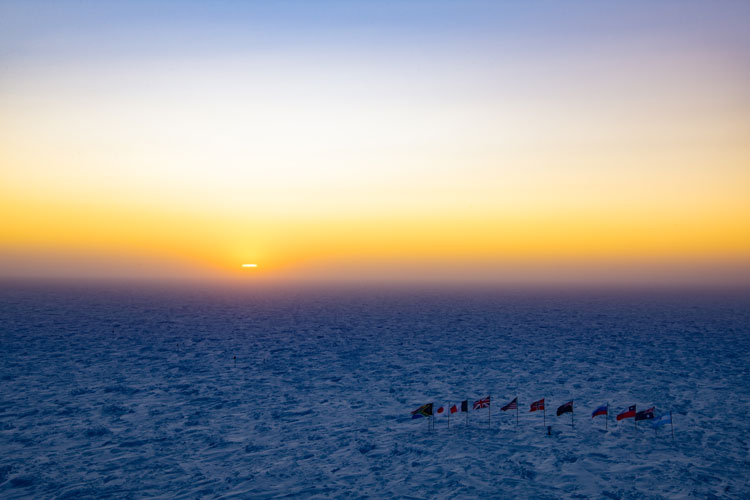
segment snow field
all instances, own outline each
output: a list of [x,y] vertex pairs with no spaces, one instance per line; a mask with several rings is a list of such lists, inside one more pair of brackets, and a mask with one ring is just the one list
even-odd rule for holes
[[[532,498],[747,498],[750,494],[750,443],[747,420],[750,410],[750,308],[746,294],[543,292],[282,291],[242,293],[157,290],[13,286],[3,287],[0,304],[0,498],[462,498],[512,496]],[[425,402],[454,403],[492,395],[492,425],[487,427],[487,410],[470,410],[468,427],[463,418],[437,419],[434,432],[428,432],[426,419],[411,419],[410,412]],[[675,441],[666,425],[655,436],[649,422],[614,421],[614,415],[631,404],[674,412]],[[528,413],[529,403],[544,397],[553,436],[546,436],[541,412]],[[558,405],[575,400],[575,428],[570,426],[570,415],[553,416]],[[609,430],[604,430],[604,417],[590,418],[591,410],[610,401]],[[521,422],[516,427],[514,410],[502,414],[499,408],[518,395]]]

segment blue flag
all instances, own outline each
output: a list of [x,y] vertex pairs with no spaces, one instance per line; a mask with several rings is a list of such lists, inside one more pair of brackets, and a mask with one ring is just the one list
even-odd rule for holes
[[671,424],[672,421],[671,412],[670,413],[664,414],[654,419],[653,418],[652,425],[655,429],[656,428],[666,424]]

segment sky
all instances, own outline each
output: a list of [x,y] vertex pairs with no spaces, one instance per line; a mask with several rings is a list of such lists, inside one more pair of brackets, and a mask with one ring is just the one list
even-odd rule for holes
[[0,277],[230,280],[250,283],[283,280],[533,283],[607,282],[620,283],[750,283],[750,29],[750,2],[643,2],[335,1],[219,2],[0,1]]

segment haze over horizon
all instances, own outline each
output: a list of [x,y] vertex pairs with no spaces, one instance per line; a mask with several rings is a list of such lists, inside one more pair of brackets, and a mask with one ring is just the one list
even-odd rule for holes
[[750,4],[741,2],[513,3],[480,2],[228,2],[2,2],[0,13],[0,278],[186,279],[275,283],[290,280],[503,283],[750,284],[750,31]]

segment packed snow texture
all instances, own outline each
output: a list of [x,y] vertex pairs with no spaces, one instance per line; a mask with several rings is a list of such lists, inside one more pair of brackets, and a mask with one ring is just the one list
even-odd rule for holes
[[[444,498],[507,497],[526,498],[750,498],[750,301],[744,292],[449,291],[363,290],[212,291],[5,284],[0,294],[0,497],[5,498]],[[457,403],[491,395],[491,422],[485,409],[442,420],[429,432],[427,419],[411,419],[410,412],[424,403]],[[648,422],[614,421],[614,414],[632,404],[674,414],[674,441],[668,425],[655,433]],[[547,437],[541,412],[529,413],[529,403],[545,397],[552,435]],[[604,417],[591,418],[592,410],[608,401],[611,411],[606,431]],[[575,427],[569,413],[555,418],[554,409],[573,399]],[[501,413],[500,406],[519,396],[519,425],[514,412]]]

